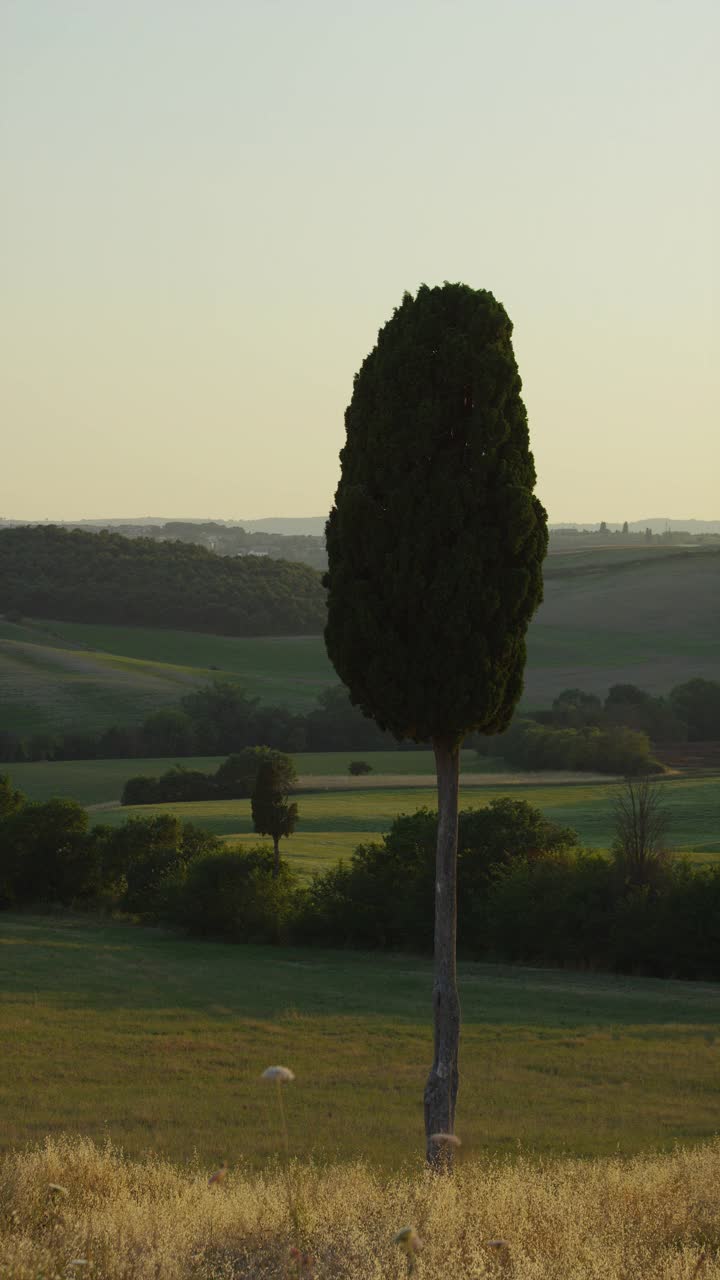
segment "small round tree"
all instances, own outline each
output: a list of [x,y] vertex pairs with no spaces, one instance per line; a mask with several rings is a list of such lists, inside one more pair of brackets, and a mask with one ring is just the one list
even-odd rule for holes
[[356,705],[397,737],[432,742],[437,763],[439,811],[435,910],[434,1059],[425,1091],[426,1154],[433,1164],[448,1160],[451,1144],[432,1142],[433,1134],[453,1132],[457,1091],[460,1014],[456,983],[456,878],[459,747],[470,730],[493,734],[506,729],[522,690],[526,628],[542,597],[542,562],[547,549],[547,514],[533,494],[535,473],[508,315],[491,294],[458,283],[406,294],[357,374],[346,418],[347,441],[341,453],[342,474],[327,526],[328,654]]

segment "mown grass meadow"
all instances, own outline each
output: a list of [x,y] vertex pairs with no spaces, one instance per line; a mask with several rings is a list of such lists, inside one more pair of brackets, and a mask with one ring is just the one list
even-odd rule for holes
[[[270,1062],[291,1065],[298,1079],[286,1095],[291,1148],[300,1158],[368,1160],[377,1168],[396,1169],[416,1160],[423,1144],[422,1090],[431,1055],[430,1001],[431,961],[411,956],[244,946],[181,939],[164,931],[81,919],[0,916],[3,1063],[0,1093],[0,1142],[8,1149],[70,1130],[99,1141],[110,1138],[135,1157],[151,1152],[181,1162],[197,1154],[202,1161],[259,1168],[279,1150],[273,1094],[258,1087],[258,1075]],[[677,1142],[698,1142],[717,1132],[720,1065],[720,996],[713,985],[462,963],[459,972],[463,1012],[462,1083],[456,1127],[472,1156],[507,1154],[592,1156],[669,1149]]]

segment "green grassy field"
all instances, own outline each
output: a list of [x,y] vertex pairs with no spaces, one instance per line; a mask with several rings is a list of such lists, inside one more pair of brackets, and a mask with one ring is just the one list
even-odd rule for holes
[[[320,637],[246,639],[169,630],[33,620],[17,624],[0,621],[0,701],[3,728],[19,731],[63,731],[70,724],[87,730],[138,722],[152,709],[178,702],[183,692],[216,676],[233,679],[264,702],[284,705],[298,711],[310,710],[321,690],[337,682]],[[524,706],[547,706],[563,688],[578,686],[603,695],[612,683],[632,682],[654,693],[666,693],[673,685],[695,676],[720,680],[720,551],[712,549],[599,550],[549,556],[545,570],[545,599],[529,631]]]
[[[285,1094],[292,1152],[324,1158],[365,1156],[386,1167],[417,1157],[422,1141],[422,1090],[431,1055],[429,961],[408,956],[260,948],[181,940],[159,930],[5,915],[0,918],[3,1066],[0,1082],[0,1142],[7,1148],[67,1130],[117,1142],[131,1155],[152,1150],[175,1159],[261,1163],[278,1148],[273,1092],[258,1079],[265,1066],[279,1061],[292,1067],[298,1078]],[[720,1045],[718,988],[709,985],[593,976],[461,963],[459,977],[464,1019],[458,1125],[467,1153],[506,1152],[599,1154],[663,1148],[708,1137],[718,1129],[717,1098]]]
[[[618,784],[596,783],[549,786],[482,786],[461,788],[460,807],[486,804],[494,798],[508,795],[529,801],[551,819],[576,829],[587,847],[607,847],[612,841],[612,798]],[[435,789],[419,787],[360,791],[307,792],[299,795],[300,831],[352,831],[363,837],[366,832],[387,830],[396,814],[414,812],[423,806],[436,807]],[[661,784],[671,818],[669,841],[679,851],[699,851],[720,854],[720,789],[717,776],[695,779],[676,779]],[[249,800],[183,803],[167,807],[175,814],[222,835],[252,831]],[[166,811],[165,805],[117,809],[102,814],[102,821],[121,822],[127,815]]]
[[[351,842],[362,843],[387,830],[399,813],[411,813],[424,806],[436,808],[435,790],[421,787],[358,791],[333,791],[301,793],[298,797],[300,816],[297,835],[282,843],[283,854],[292,864],[296,856],[302,856],[302,870],[323,865],[341,855],[345,855]],[[604,849],[610,846],[613,836],[613,797],[617,784],[597,783],[548,786],[507,785],[500,788],[492,785],[461,788],[461,808],[487,804],[493,798],[510,795],[525,800],[538,807],[548,818],[576,829],[585,847]],[[720,789],[717,776],[694,779],[674,779],[662,784],[671,820],[668,844],[679,853],[691,855],[694,860],[717,861],[720,854]],[[222,837],[238,835],[254,840],[249,800],[119,808],[94,814],[95,819],[115,825],[129,817],[169,811]],[[312,858],[312,837],[318,835],[317,856]],[[333,835],[343,838],[334,846]]]
[[177,704],[184,693],[215,678],[233,679],[267,704],[283,705],[300,712],[312,709],[321,690],[337,682],[320,637],[247,639],[170,630],[45,621],[19,625],[0,621],[0,700],[5,728],[17,731],[63,730],[70,724],[94,731],[112,724],[133,725],[157,707]]

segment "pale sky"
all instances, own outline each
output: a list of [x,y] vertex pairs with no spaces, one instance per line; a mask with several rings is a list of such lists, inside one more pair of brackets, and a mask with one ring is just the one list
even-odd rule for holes
[[720,377],[718,370],[720,167],[718,162],[720,5],[710,0],[0,0],[0,308],[1,517],[34,519],[156,515],[225,518],[323,514],[332,503],[352,378],[404,291],[449,279],[491,290],[510,313],[539,477],[538,492],[553,520],[621,520],[654,516],[720,518]]

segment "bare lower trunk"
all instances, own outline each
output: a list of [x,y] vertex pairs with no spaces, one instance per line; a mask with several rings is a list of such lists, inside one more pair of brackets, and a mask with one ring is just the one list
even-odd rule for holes
[[434,742],[438,784],[438,825],[436,869],[433,1009],[434,1025],[434,1061],[425,1087],[424,1100],[427,1161],[436,1167],[446,1167],[452,1163],[452,1144],[431,1142],[432,1134],[453,1134],[458,1082],[458,1053],[460,1026],[460,1009],[456,979],[457,865],[459,749],[456,744]]
[[273,835],[274,853],[273,877],[278,879],[280,872],[280,860],[279,841],[279,837]]

